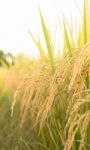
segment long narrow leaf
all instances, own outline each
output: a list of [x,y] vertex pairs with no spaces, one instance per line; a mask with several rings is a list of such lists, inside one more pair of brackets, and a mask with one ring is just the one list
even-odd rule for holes
[[38,37],[37,41],[30,31],[28,31],[30,36],[31,36],[31,37],[33,41],[37,47],[39,51],[40,57],[41,59],[45,59],[45,53],[43,49],[42,44],[39,38]]
[[44,36],[45,42],[47,47],[48,53],[48,57],[50,61],[51,66],[53,71],[55,71],[55,64],[54,51],[54,46],[53,46],[51,38],[50,33],[47,27],[46,26],[45,22],[42,15],[41,11],[39,8],[40,18],[41,22]]
[[84,0],[84,7],[83,12],[84,12],[82,20],[82,26],[80,32],[79,30],[78,38],[77,43],[78,41],[78,47],[81,48],[88,42],[90,42],[90,16],[89,11],[88,0]]
[[68,34],[68,33],[64,19],[63,22],[64,34],[63,32],[64,40],[64,50],[63,48],[64,55],[69,54],[71,57],[72,55],[72,50],[71,45],[69,39],[70,41]]

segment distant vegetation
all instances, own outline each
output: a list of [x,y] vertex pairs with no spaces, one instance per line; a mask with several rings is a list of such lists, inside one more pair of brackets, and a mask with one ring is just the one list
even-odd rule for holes
[[0,66],[7,66],[8,67],[14,63],[14,58],[12,54],[8,53],[7,54],[3,52],[5,51],[1,50],[0,51]]

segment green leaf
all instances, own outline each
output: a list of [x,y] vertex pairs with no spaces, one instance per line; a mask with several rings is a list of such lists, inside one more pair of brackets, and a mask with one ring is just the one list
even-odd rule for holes
[[72,50],[70,41],[67,29],[66,25],[65,20],[63,20],[63,24],[64,32],[63,30],[64,43],[64,47],[63,51],[64,57],[66,54],[70,54],[68,55],[72,56]]
[[39,38],[36,40],[32,33],[29,31],[28,32],[31,37],[33,41],[37,47],[39,51],[40,57],[41,59],[45,59],[45,53],[43,49],[42,44]]
[[82,25],[81,30],[79,30],[78,38],[77,43],[79,48],[81,48],[88,42],[90,42],[90,18],[89,9],[88,0],[84,0],[84,7],[83,12],[84,12],[82,20]]
[[50,61],[51,66],[53,71],[55,71],[55,64],[54,51],[54,46],[53,46],[51,38],[50,33],[46,25],[44,20],[40,9],[39,8],[40,18],[41,22],[44,36],[45,42],[47,47],[48,53],[48,57]]

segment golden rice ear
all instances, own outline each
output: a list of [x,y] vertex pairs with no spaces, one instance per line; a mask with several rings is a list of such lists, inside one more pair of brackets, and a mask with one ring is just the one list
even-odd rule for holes
[[[90,43],[88,43],[88,45],[87,43],[81,51],[78,51],[78,55],[75,60],[73,70],[72,76],[69,86],[68,91],[69,91],[74,88],[72,87],[75,86],[76,80],[76,78],[80,77],[81,75],[84,63],[88,56],[90,56]],[[78,66],[78,70],[77,68]]]
[[[86,150],[86,147],[88,147],[88,143],[87,138],[89,139],[88,135],[87,137],[87,132],[88,128],[90,131],[89,126],[90,128],[90,110],[86,109],[86,110],[82,112],[82,109],[80,109],[84,107],[88,104],[90,104],[90,100],[84,99],[77,99],[77,101],[75,103],[72,107],[70,111],[70,113],[68,117],[69,117],[66,125],[65,130],[67,130],[67,139],[65,145],[64,150],[71,150],[73,147],[75,142],[75,146],[79,141],[79,150],[83,150],[84,149]],[[77,133],[79,133],[80,134],[79,139],[76,140],[75,138]],[[82,113],[79,112],[81,111]],[[89,134],[90,136],[90,133]]]

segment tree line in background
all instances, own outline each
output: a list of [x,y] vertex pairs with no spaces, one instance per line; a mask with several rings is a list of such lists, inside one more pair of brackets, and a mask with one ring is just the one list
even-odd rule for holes
[[3,66],[11,67],[9,66],[14,64],[14,58],[12,54],[10,53],[4,53],[4,51],[2,50],[0,50],[0,67],[5,67]]

